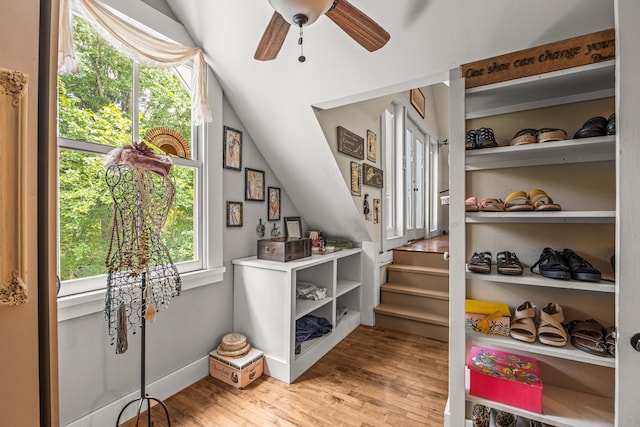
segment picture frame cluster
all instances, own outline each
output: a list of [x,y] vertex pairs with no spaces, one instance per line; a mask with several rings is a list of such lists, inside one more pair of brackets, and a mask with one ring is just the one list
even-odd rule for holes
[[[244,190],[244,202],[262,202],[267,201],[267,221],[279,221],[281,218],[281,188],[272,186],[266,187],[265,171],[247,167],[245,167]],[[223,168],[238,171],[243,171],[243,132],[228,126],[223,126]],[[243,227],[243,201],[227,201],[226,206],[226,223],[227,227]]]

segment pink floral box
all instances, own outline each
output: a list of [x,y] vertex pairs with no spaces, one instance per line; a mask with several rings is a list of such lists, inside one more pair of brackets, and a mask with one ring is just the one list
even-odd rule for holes
[[[510,326],[510,317],[502,316],[493,319],[489,321],[489,329],[487,333],[495,335],[509,336]],[[486,314],[472,313],[465,313],[465,329],[469,331],[482,332],[480,328],[476,325],[479,321],[487,316]]]
[[536,360],[531,358],[490,349],[477,346],[473,346],[470,353],[467,366],[469,370],[469,394],[475,396],[542,414],[542,386],[540,370]]

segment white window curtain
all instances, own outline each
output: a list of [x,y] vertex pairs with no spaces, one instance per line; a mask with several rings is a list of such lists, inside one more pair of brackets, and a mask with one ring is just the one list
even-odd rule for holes
[[160,38],[134,26],[116,15],[102,4],[92,0],[60,0],[60,22],[58,52],[58,68],[60,72],[73,72],[77,70],[72,37],[72,13],[76,13],[86,19],[101,35],[107,39],[124,55],[142,64],[152,67],[167,67],[178,66],[193,59],[192,88],[192,114],[193,120],[196,125],[212,121],[212,115],[208,105],[205,78],[205,62],[202,49],[194,47],[188,47]]

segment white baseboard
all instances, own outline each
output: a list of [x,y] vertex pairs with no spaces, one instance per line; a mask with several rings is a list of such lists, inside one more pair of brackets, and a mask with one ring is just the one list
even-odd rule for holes
[[[145,387],[147,394],[153,397],[163,400],[169,397],[205,377],[209,374],[209,357],[207,356],[171,373],[164,377],[150,384]],[[130,402],[140,397],[140,390],[136,391],[92,412],[81,418],[66,425],[65,427],[101,427],[115,425],[120,411]],[[137,404],[131,404],[123,414],[121,418],[121,423],[135,416],[137,411]]]

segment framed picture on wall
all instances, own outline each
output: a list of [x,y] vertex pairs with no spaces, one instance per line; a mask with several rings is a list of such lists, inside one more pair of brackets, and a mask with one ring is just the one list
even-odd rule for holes
[[265,175],[264,171],[257,170],[249,168],[245,168],[245,201],[265,201]]
[[368,164],[364,163],[363,166],[363,184],[379,188],[382,188],[384,183],[383,178],[383,172],[382,170]]
[[380,222],[380,218],[381,200],[379,199],[373,199],[373,220],[374,224],[378,224]]
[[231,169],[240,171],[242,168],[242,132],[224,125],[223,150],[223,167],[227,169]]
[[284,217],[285,229],[287,238],[302,238],[301,217]]
[[351,161],[350,166],[350,172],[351,188],[351,192],[352,196],[361,196],[362,171],[362,167],[360,163]]
[[364,138],[338,125],[337,132],[338,151],[361,160],[364,160]]
[[425,119],[425,98],[423,93],[419,88],[415,88],[410,91],[410,102],[411,104],[422,118]]
[[227,223],[227,227],[242,227],[243,223],[243,203],[235,201],[227,201],[226,218]]
[[377,137],[375,133],[371,130],[367,130],[367,160],[375,163],[377,155]]
[[274,187],[268,187],[268,207],[267,205],[268,213],[268,220],[273,221],[280,220],[281,202],[281,192],[280,188]]

